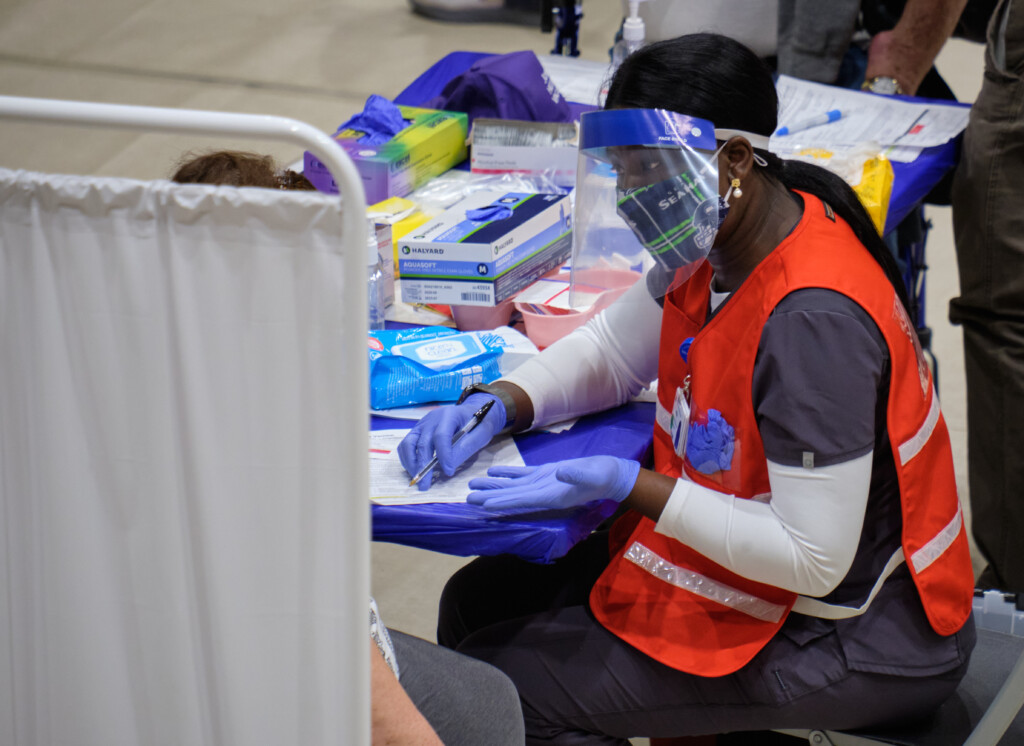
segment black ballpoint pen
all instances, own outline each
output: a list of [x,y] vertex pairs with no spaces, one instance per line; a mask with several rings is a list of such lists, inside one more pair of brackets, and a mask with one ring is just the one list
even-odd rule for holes
[[[456,443],[464,436],[473,430],[484,418],[494,404],[494,400],[490,399],[480,408],[474,414],[454,435],[452,439],[452,446]],[[410,487],[415,485],[425,477],[427,473],[437,465],[439,457],[435,454],[432,458],[409,482]]]

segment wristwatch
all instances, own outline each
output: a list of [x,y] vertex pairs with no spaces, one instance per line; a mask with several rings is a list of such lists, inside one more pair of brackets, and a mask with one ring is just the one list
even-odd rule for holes
[[501,388],[484,383],[474,383],[463,390],[459,398],[456,403],[460,404],[473,393],[479,392],[491,395],[499,399],[504,407],[506,418],[505,424],[501,432],[504,433],[509,431],[516,418],[517,411],[515,401],[509,393]]
[[863,90],[885,95],[900,95],[904,94],[902,87],[896,78],[889,76],[877,76],[865,81],[862,86]]

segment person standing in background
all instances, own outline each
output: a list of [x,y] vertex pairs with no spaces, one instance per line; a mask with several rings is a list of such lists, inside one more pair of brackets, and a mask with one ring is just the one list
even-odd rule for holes
[[967,0],[841,0],[824,4],[798,0],[778,0],[778,69],[780,73],[809,80],[853,87],[861,85],[877,93],[919,95],[937,98],[953,98],[952,93],[932,66],[946,40],[954,33]]
[[1024,442],[1024,214],[1021,210],[1024,172],[1024,5],[1018,0],[1000,0],[988,25],[983,86],[972,109],[952,190],[954,236],[959,270],[960,296],[950,302],[950,321],[963,327],[967,398],[969,483],[973,535],[988,564],[977,581],[978,587],[1024,593],[1024,460],[1019,453]]
[[645,21],[647,41],[658,41],[689,33],[711,31],[727,35],[749,46],[779,73],[807,80],[849,87],[865,86],[878,93],[896,93],[953,99],[952,93],[932,67],[935,59],[949,35],[963,31],[958,25],[968,0],[831,0],[827,3],[803,0],[650,0],[640,4],[639,13]]

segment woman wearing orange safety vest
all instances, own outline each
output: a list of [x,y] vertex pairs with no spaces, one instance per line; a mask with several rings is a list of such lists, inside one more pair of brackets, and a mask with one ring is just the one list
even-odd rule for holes
[[[766,149],[779,108],[771,75],[750,50],[722,36],[699,34],[649,45],[625,60],[612,81],[604,111],[583,115],[573,266],[583,266],[599,232],[587,205],[612,205],[654,264],[644,278],[595,319],[494,384],[471,386],[458,404],[436,410],[415,426],[398,450],[411,474],[435,455],[448,475],[499,432],[539,426],[623,403],[657,379],[653,470],[608,454],[535,467],[497,468],[473,482],[469,501],[489,507],[548,510],[609,498],[625,507],[609,532],[594,533],[553,565],[533,565],[511,557],[478,558],[450,579],[442,598],[437,641],[504,669],[521,693],[528,743],[625,744],[627,739],[803,727],[842,729],[899,722],[926,715],[952,693],[966,670],[975,635],[970,613],[974,579],[953,471],[949,437],[927,364],[906,310],[906,293],[893,259],[846,182],[813,165],[781,160]],[[494,402],[483,423],[453,444],[453,434],[487,401]]]

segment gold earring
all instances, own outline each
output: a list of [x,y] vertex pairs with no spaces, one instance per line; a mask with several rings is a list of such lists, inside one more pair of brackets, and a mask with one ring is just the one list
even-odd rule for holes
[[740,180],[737,178],[733,178],[731,181],[731,185],[733,192],[733,196],[737,198],[742,197],[742,191],[740,187]]

